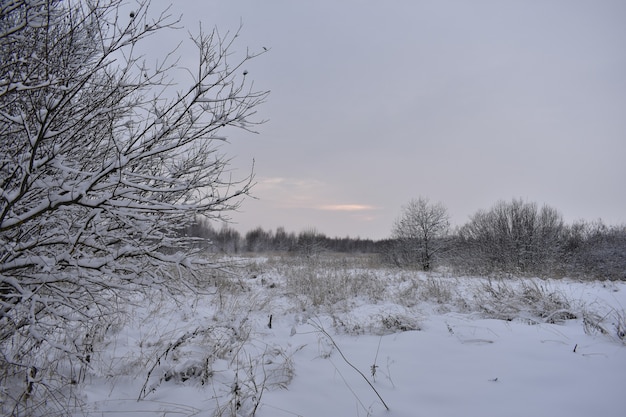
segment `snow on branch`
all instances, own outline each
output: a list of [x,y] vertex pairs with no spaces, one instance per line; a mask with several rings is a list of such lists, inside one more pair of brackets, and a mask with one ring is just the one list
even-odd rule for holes
[[197,215],[221,219],[237,207],[252,187],[252,172],[234,180],[227,168],[229,160],[221,151],[226,137],[220,131],[228,126],[250,131],[263,120],[256,120],[256,110],[265,100],[269,92],[255,90],[241,67],[256,56],[247,52],[237,60],[234,45],[238,34],[222,36],[218,31],[201,32],[192,39],[199,56],[187,84],[172,80],[180,73],[177,60],[170,52],[153,67],[146,66],[147,57],[137,54],[143,44],[157,31],[175,29],[178,22],[167,11],[154,15],[148,1],[137,1],[131,13],[123,1],[12,1],[0,4],[0,228],[0,343],[4,354],[0,362],[0,380],[27,369],[42,358],[35,354],[41,345],[80,356],[81,344],[75,341],[68,344],[66,332],[77,331],[83,323],[112,315],[117,307],[113,300],[150,285],[173,290],[179,285],[179,268],[192,268],[196,261],[192,251],[193,241],[182,233]]

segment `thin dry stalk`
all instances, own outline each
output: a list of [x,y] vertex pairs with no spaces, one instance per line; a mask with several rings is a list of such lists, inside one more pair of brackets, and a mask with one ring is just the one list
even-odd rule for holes
[[337,344],[330,334],[326,331],[320,323],[314,321],[310,321],[311,325],[317,330],[321,333],[328,338],[328,339],[337,350],[340,355],[344,361],[362,377],[374,392],[382,403],[386,410],[390,410],[389,406],[386,404],[382,397],[365,375],[354,365],[349,361]]

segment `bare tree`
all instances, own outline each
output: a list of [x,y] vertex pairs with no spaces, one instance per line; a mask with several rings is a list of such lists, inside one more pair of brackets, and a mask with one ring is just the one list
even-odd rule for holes
[[499,201],[488,211],[482,210],[473,215],[469,222],[460,229],[460,236],[466,249],[471,252],[467,256],[470,263],[477,262],[486,270],[480,272],[489,272],[495,270],[515,272],[539,272],[551,266],[551,262],[555,261],[559,253],[564,229],[562,218],[558,211],[548,206],[544,206],[539,210],[536,204],[515,199],[510,202]]
[[181,86],[170,81],[177,64],[169,54],[161,61],[138,55],[141,46],[153,33],[174,28],[177,22],[166,12],[152,17],[148,1],[138,1],[132,11],[125,11],[122,1],[13,0],[0,2],[0,376],[14,407],[35,396],[77,382],[53,370],[46,350],[73,357],[71,363],[83,366],[90,361],[90,339],[98,321],[115,311],[116,298],[148,286],[180,286],[180,270],[195,263],[189,239],[179,234],[198,215],[219,219],[236,207],[252,186],[251,175],[235,181],[227,171],[228,161],[219,148],[226,141],[221,132],[225,126],[253,130],[255,110],[266,98],[267,92],[254,90],[243,65],[260,53],[248,51],[236,61],[233,49],[237,34],[201,33],[192,38],[199,55],[196,68],[188,69],[189,79]]
[[391,236],[397,240],[399,246],[396,250],[396,255],[405,259],[397,262],[418,262],[422,269],[430,270],[436,254],[442,250],[444,246],[443,238],[447,235],[449,228],[449,216],[444,205],[440,203],[430,203],[428,199],[422,197],[412,200],[403,208],[400,217],[395,221]]

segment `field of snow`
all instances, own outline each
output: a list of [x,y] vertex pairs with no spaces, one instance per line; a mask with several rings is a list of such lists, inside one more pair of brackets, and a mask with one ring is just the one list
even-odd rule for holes
[[95,361],[83,378],[81,415],[98,416],[257,416],[261,417],[368,416],[519,416],[626,416],[626,404],[622,396],[626,382],[625,312],[626,283],[527,279],[489,279],[369,267],[366,262],[335,258],[310,260],[262,258],[239,260],[231,275],[205,273],[202,294],[182,290],[176,298],[157,293],[128,303],[126,318],[113,322],[94,351]]

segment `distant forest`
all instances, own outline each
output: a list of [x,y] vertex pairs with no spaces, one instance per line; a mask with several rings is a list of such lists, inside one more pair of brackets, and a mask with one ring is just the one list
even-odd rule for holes
[[[485,225],[476,224],[480,216],[475,216],[469,223],[427,243],[437,248],[432,259],[432,268],[437,271],[484,276],[507,276],[569,277],[580,279],[595,279],[626,280],[626,225],[615,226],[607,225],[600,221],[579,221],[569,225],[558,223],[548,228],[543,224],[530,224],[510,219],[506,228],[494,221]],[[398,238],[377,240],[347,237],[329,237],[313,229],[305,230],[298,233],[290,232],[281,227],[274,230],[265,230],[260,227],[242,234],[225,224],[217,230],[208,222],[198,218],[184,233],[197,239],[197,248],[210,253],[237,254],[267,254],[274,253],[312,257],[326,253],[353,254],[369,254],[383,265],[403,268],[426,269],[420,261],[420,248],[426,242],[420,241],[408,242]],[[480,225],[480,234],[475,234]]]

